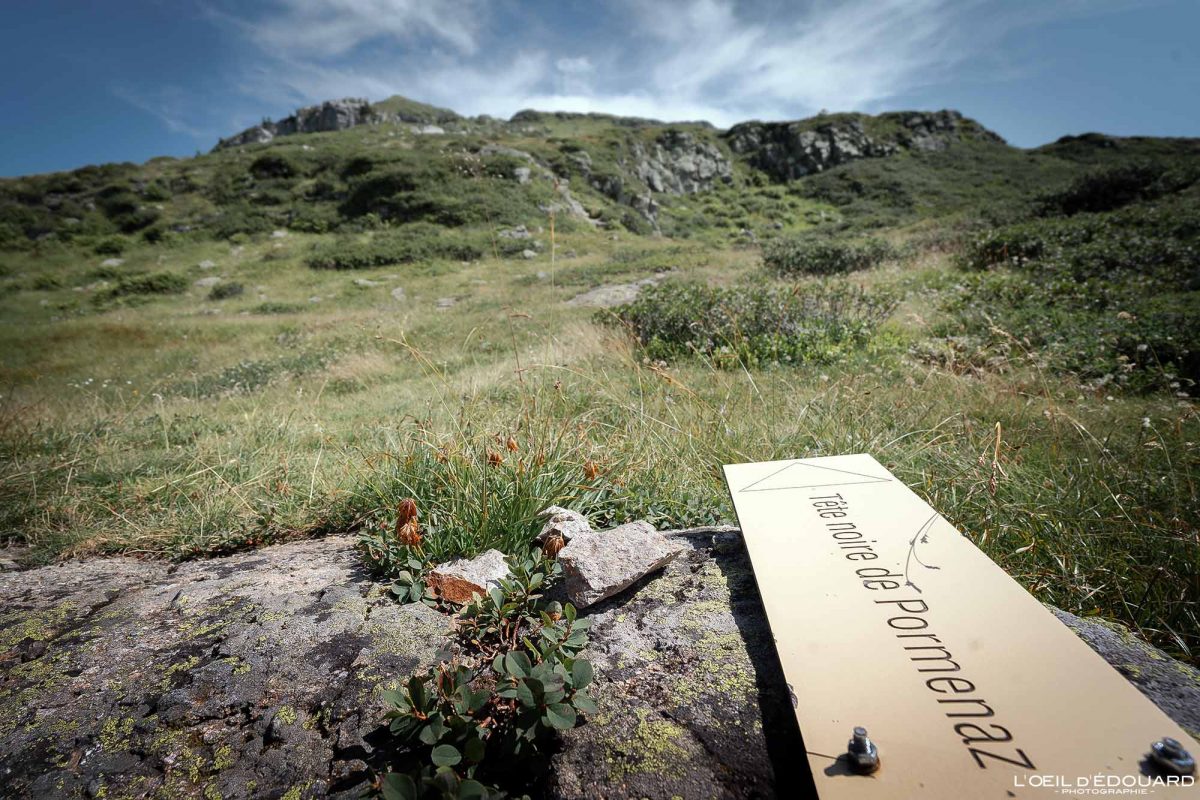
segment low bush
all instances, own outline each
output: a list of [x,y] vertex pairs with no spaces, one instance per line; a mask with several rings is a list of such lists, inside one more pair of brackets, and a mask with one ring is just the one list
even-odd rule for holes
[[805,274],[820,275],[837,274],[871,268],[888,259],[897,257],[897,250],[886,242],[878,239],[869,239],[861,241],[842,241],[816,236],[772,239],[763,246],[763,263],[767,270],[779,276],[786,277]]
[[[467,261],[479,259],[491,249],[485,234],[446,233],[440,226],[424,223],[414,223],[374,234],[363,241],[346,237],[316,248],[306,260],[307,265],[316,269],[362,269],[440,259]],[[520,244],[505,240],[505,252]]]
[[304,310],[306,306],[299,304],[274,301],[268,301],[262,303],[250,310],[251,314],[273,315],[277,315],[298,313]]
[[111,300],[128,296],[178,294],[187,290],[188,282],[183,277],[172,273],[160,272],[156,273],[124,276],[117,279],[117,283],[96,296],[98,301]]
[[831,361],[866,344],[894,309],[897,301],[887,293],[873,293],[843,285],[786,286],[758,283],[728,288],[714,288],[702,284],[670,281],[645,289],[636,300],[600,318],[625,324],[651,359],[669,359],[689,355],[703,355],[721,366],[751,366]]
[[1069,216],[1084,212],[1101,212],[1114,210],[1138,201],[1151,200],[1182,190],[1196,181],[1200,174],[1193,170],[1168,168],[1165,164],[1153,162],[1141,162],[1092,171],[1078,178],[1063,190],[1045,195],[1041,198],[1038,209],[1040,214]]
[[1070,217],[1032,220],[991,230],[971,242],[960,257],[960,265],[968,269],[979,270],[1010,266],[1078,281],[1094,278],[1113,280],[1157,283],[1164,287],[1184,289],[1200,288],[1200,209],[1182,196],[1177,202],[1138,205],[1105,214],[1080,214]]
[[109,236],[100,240],[93,246],[93,250],[97,255],[114,256],[119,256],[126,250],[129,242],[125,237],[117,236]]
[[220,283],[212,287],[209,294],[209,300],[219,301],[244,294],[244,287],[241,283],[233,282],[227,283]]
[[287,178],[296,175],[299,170],[295,163],[286,156],[274,153],[267,153],[257,157],[251,164],[249,170],[254,177],[260,179]]
[[[1070,373],[1085,384],[1143,392],[1157,389],[1193,395],[1200,378],[1200,268],[1200,213],[1185,196],[1151,203],[1141,202],[1110,212],[1037,219],[992,230],[972,241],[960,256],[960,266],[973,273],[941,302],[948,315],[933,332],[960,345],[953,358],[980,366],[1009,361],[1032,363],[1052,371]],[[1116,171],[1123,180],[1143,179],[1145,175]]]

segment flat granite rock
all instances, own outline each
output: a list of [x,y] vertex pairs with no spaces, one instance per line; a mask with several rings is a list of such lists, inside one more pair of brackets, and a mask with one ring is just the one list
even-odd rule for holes
[[[241,555],[174,566],[130,559],[96,559],[0,575],[0,798],[287,798],[358,798],[367,786],[385,736],[377,687],[388,686],[448,655],[450,618],[421,604],[399,605],[365,572],[350,536],[272,546]],[[597,715],[565,734],[538,795],[566,799],[794,797],[799,742],[790,701],[740,538],[734,529],[705,529],[667,534],[683,551],[662,570],[590,609]],[[1168,713],[1195,732],[1200,674],[1155,652],[1118,629],[1079,620],[1082,635]]]
[[566,594],[573,604],[581,609],[618,594],[643,577],[659,570],[682,550],[682,545],[663,536],[649,522],[637,521],[606,530],[578,529],[557,556],[562,567]]

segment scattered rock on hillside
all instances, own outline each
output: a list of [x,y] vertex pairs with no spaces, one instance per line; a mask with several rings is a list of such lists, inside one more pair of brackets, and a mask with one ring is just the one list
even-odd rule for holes
[[102,267],[118,267],[124,264],[124,259],[118,258],[107,258],[102,261],[101,264]]
[[533,259],[537,257],[536,251],[529,249],[524,249],[521,254],[524,259],[528,260]]
[[404,287],[396,287],[391,290],[390,294],[393,299],[398,302],[402,302],[406,300],[406,293]]
[[635,300],[644,287],[654,285],[669,277],[669,272],[657,275],[629,283],[600,286],[575,296],[567,301],[567,305],[606,308],[629,303]]
[[215,268],[216,264],[211,260],[205,260],[199,262],[198,267],[203,270],[207,270]]
[[358,278],[353,280],[353,284],[357,287],[364,288],[372,288],[382,286],[383,284],[379,282],[364,278]]
[[220,283],[222,279],[217,276],[211,276],[196,280],[193,285],[198,288],[210,288]]
[[617,594],[643,577],[660,569],[679,554],[683,548],[679,542],[666,539],[648,522],[638,521],[602,531],[578,530],[570,541],[558,554],[558,559],[563,568],[565,590],[570,601],[581,609]]
[[532,237],[526,226],[522,224],[510,229],[503,229],[497,234],[499,238],[510,239],[528,239]]
[[436,300],[436,307],[440,310],[448,309],[457,304],[457,298],[453,297],[443,297]]
[[491,549],[472,559],[458,559],[439,565],[430,571],[426,579],[427,586],[437,595],[444,600],[461,605],[469,602],[474,594],[483,595],[489,589],[499,585],[500,581],[508,575],[510,571],[503,553],[495,549]]

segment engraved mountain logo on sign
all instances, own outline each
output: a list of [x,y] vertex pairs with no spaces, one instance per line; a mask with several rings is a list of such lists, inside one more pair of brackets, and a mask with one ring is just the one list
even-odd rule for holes
[[795,461],[780,468],[740,490],[742,492],[753,492],[834,487],[848,485],[892,482],[890,478],[800,461]]

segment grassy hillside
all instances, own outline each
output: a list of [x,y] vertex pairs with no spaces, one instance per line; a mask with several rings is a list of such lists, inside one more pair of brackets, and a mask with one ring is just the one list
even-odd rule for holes
[[[182,559],[336,530],[374,530],[411,494],[436,523],[438,554],[467,553],[534,529],[527,509],[553,502],[576,504],[600,523],[643,517],[665,526],[729,520],[732,516],[718,467],[736,461],[867,451],[877,456],[1042,599],[1081,614],[1101,613],[1132,625],[1175,654],[1195,659],[1200,627],[1200,425],[1195,410],[1198,244],[1196,141],[1077,139],[1026,151],[983,140],[860,160],[781,184],[734,157],[730,180],[694,194],[651,193],[633,164],[667,130],[684,131],[732,159],[721,131],[542,113],[510,122],[462,120],[459,132],[427,136],[400,122],[301,136],[189,158],[0,181],[0,536],[28,561],[112,551]],[[592,288],[667,278],[628,305],[600,310],[574,300]],[[590,219],[571,214],[564,185]],[[651,220],[637,197],[655,201]]]

